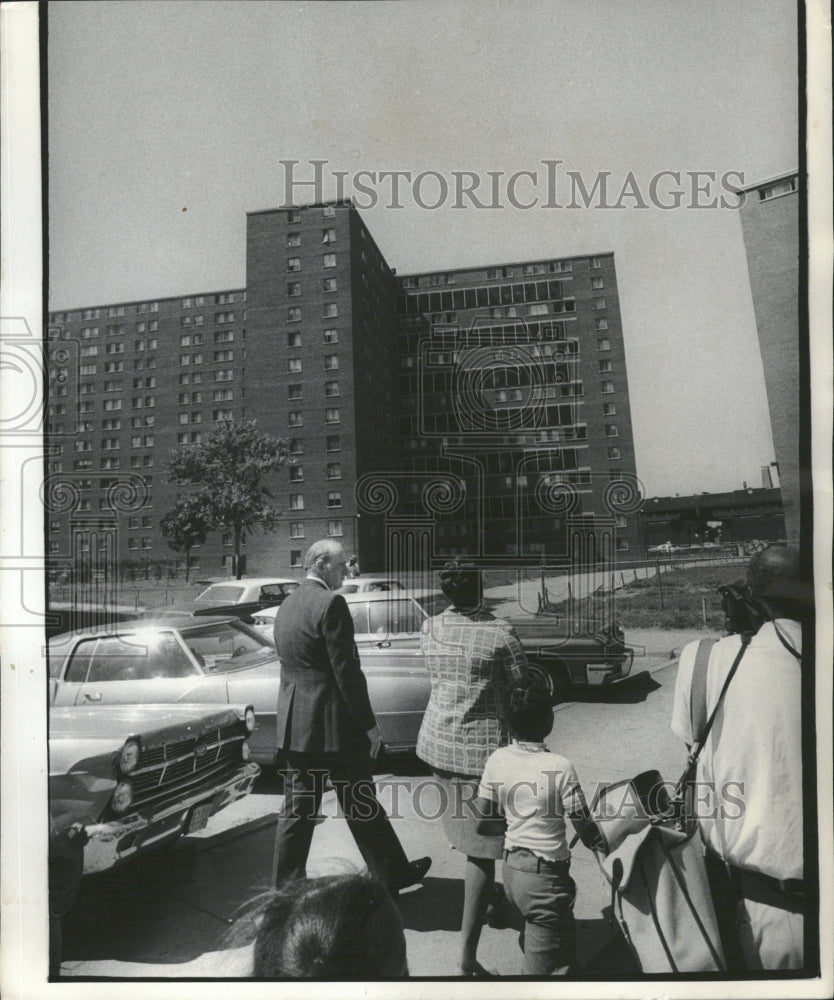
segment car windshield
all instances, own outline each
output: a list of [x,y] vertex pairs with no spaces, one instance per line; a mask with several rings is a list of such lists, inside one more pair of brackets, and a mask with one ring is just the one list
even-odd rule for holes
[[215,623],[183,631],[181,637],[203,668],[209,672],[225,672],[240,669],[260,663],[274,655],[274,649],[268,640],[239,622]]
[[199,602],[220,603],[238,603],[243,597],[245,588],[239,586],[227,585],[213,585],[199,595],[195,600]]

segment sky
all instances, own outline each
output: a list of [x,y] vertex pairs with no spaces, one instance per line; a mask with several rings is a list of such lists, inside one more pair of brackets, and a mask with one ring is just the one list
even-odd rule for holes
[[[141,2],[123,3],[55,3],[48,5],[50,310],[245,286],[245,213],[284,204],[287,174],[280,161],[297,160],[299,178],[312,178],[311,160],[326,160],[324,197],[333,197],[332,171],[436,171],[450,182],[454,171],[472,171],[482,182],[480,201],[488,200],[487,171],[537,171],[537,182],[519,180],[518,201],[539,195],[539,206],[498,208],[454,207],[451,195],[436,209],[420,207],[407,184],[398,209],[391,207],[390,186],[377,184],[378,204],[360,211],[389,263],[401,273],[606,251],[615,251],[639,477],[648,496],[732,489],[761,484],[760,467],[775,460],[738,211],[730,207],[693,208],[688,172],[739,173],[749,185],[798,167],[796,7],[792,0],[550,0],[369,3]],[[620,208],[546,208],[545,160],[558,161],[559,186],[573,170],[590,190],[596,176],[606,171],[612,204],[630,175],[646,207],[627,197]],[[648,195],[651,179],[664,170],[680,172],[688,193],[679,209],[658,208]],[[424,205],[439,199],[437,185],[419,188]],[[570,203],[570,188],[557,186],[557,203]],[[726,193],[716,181],[701,203]]]

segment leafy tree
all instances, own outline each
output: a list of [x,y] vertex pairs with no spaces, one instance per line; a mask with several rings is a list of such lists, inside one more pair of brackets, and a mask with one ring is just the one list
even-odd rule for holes
[[277,525],[281,513],[271,503],[273,498],[264,481],[266,477],[282,468],[289,459],[287,442],[258,431],[253,420],[219,421],[204,443],[173,454],[168,462],[168,470],[172,481],[179,485],[196,487],[195,495],[204,503],[208,521],[213,528],[224,526],[233,529],[235,560],[238,580],[241,575],[240,559],[242,539],[256,527],[271,532]]
[[188,582],[190,570],[190,552],[193,547],[204,544],[207,536],[212,527],[211,514],[207,507],[204,496],[200,494],[179,495],[174,506],[160,521],[160,529],[172,551],[185,554],[185,578]]

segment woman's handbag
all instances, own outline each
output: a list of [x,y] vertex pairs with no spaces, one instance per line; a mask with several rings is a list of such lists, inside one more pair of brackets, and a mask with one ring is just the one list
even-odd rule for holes
[[696,817],[692,811],[691,785],[694,780],[698,758],[711,729],[723,697],[751,638],[742,634],[742,645],[725,681],[712,714],[706,719],[706,672],[711,644],[700,645],[694,670],[692,716],[694,741],[685,769],[671,795],[657,770],[599,789],[591,806],[591,812],[605,840],[607,849],[600,865],[611,887],[612,911],[643,973],[682,973],[722,971],[726,968]]

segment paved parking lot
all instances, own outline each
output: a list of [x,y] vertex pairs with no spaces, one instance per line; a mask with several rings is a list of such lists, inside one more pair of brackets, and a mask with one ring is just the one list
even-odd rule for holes
[[[132,866],[86,879],[65,935],[63,975],[137,977],[246,976],[249,953],[231,941],[237,909],[254,895],[268,888],[275,819],[282,798],[277,780],[264,776],[252,794],[218,815],[203,832]],[[596,782],[612,782],[656,766],[667,779],[676,779],[686,756],[668,728],[677,660],[669,656],[696,633],[634,632],[626,639],[640,649],[630,679],[611,688],[579,691],[575,701],[558,706],[549,746],[572,759],[589,798]],[[396,805],[395,827],[409,856],[432,855],[434,864],[424,884],[400,895],[400,906],[406,929],[409,965],[413,976],[455,975],[462,896],[462,858],[447,846],[441,823],[432,819],[432,800],[426,773],[414,759],[397,761],[388,773],[378,775],[381,799],[390,810]],[[600,974],[607,972],[599,956],[610,938],[607,886],[592,855],[578,844],[571,869],[578,886],[577,908],[579,961]],[[315,833],[309,867],[312,875],[361,867],[361,858],[337,809],[333,793],[326,794],[323,807],[326,817]],[[479,955],[484,965],[504,975],[520,974],[520,955],[514,930],[484,929]]]

